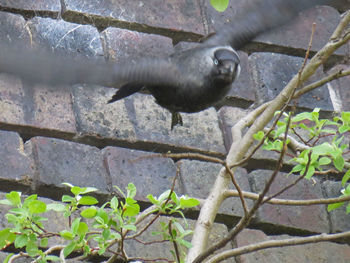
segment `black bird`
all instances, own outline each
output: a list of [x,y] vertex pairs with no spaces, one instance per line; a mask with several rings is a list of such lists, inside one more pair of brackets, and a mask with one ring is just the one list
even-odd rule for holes
[[0,52],[0,72],[14,73],[35,82],[44,82],[52,84],[74,84],[78,83],[95,84],[119,88],[109,103],[122,99],[144,88],[148,89],[159,105],[169,110],[172,114],[172,128],[177,124],[182,124],[180,112],[198,112],[214,105],[224,98],[230,89],[232,83],[239,74],[240,69],[239,62],[239,57],[236,51],[241,48],[259,34],[286,23],[297,15],[301,11],[316,5],[324,3],[328,0],[247,0],[244,7],[232,18],[232,23],[226,25],[215,34],[194,48],[176,53],[167,58],[149,58],[141,59],[134,64],[118,63],[104,63],[88,60],[74,60],[60,57],[47,53],[39,53],[24,51],[20,52],[9,47],[1,47]]

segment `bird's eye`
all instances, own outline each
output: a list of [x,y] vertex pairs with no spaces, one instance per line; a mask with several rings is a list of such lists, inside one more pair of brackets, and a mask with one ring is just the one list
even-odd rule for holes
[[216,66],[217,64],[218,66],[219,62],[215,57],[213,61]]

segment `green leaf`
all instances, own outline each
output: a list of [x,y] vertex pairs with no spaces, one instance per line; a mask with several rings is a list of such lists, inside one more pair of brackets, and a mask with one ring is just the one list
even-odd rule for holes
[[93,205],[98,203],[98,200],[95,198],[91,196],[84,196],[79,199],[78,204],[83,205]]
[[54,261],[60,261],[60,258],[57,256],[52,255],[48,255],[47,257],[46,255],[46,259],[52,261],[56,262]]
[[341,207],[344,203],[345,202],[339,202],[341,203],[337,203],[329,204],[327,207],[327,211],[329,212],[337,208]]
[[118,186],[114,186],[120,193],[123,197],[125,200],[126,197],[124,193]]
[[253,135],[253,138],[258,141],[261,141],[264,137],[264,132],[262,131],[261,131],[257,132],[257,133]]
[[43,247],[47,247],[48,245],[48,238],[42,238],[40,241],[40,246]]
[[102,237],[106,240],[108,240],[110,236],[111,233],[109,229],[104,229],[102,232]]
[[308,169],[307,173],[305,177],[306,179],[310,179],[313,175],[315,172],[315,167],[311,165],[310,165]]
[[14,242],[16,238],[16,234],[12,233],[10,228],[6,228],[0,231],[0,249]]
[[187,248],[188,248],[188,249],[192,247],[192,244],[184,239],[180,239],[179,242],[181,244]]
[[77,186],[74,186],[70,189],[72,193],[76,196],[78,195],[83,191],[82,188],[81,188]]
[[65,258],[74,251],[75,248],[77,244],[75,241],[73,241],[67,245],[63,250],[63,253]]
[[60,232],[60,236],[65,239],[67,240],[71,240],[74,239],[74,236],[70,231],[64,230]]
[[62,198],[62,202],[68,203],[67,202],[69,203],[76,200],[75,199],[75,198],[71,196],[67,195],[63,195]]
[[350,168],[344,175],[342,179],[342,182],[341,183],[343,187],[344,187],[347,182],[350,178]]
[[327,165],[331,163],[331,159],[327,157],[321,157],[319,160],[319,165]]
[[43,202],[39,200],[34,200],[30,202],[28,206],[29,208],[29,210],[32,214],[37,213],[44,213],[46,210],[46,204]]
[[113,197],[110,202],[110,205],[113,210],[117,210],[119,205],[119,202],[117,197]]
[[229,0],[210,0],[211,5],[219,12],[222,12],[226,10],[228,6],[229,2]]
[[6,195],[7,200],[9,200],[13,206],[17,206],[21,204],[20,195],[21,197],[21,192],[14,191],[10,191],[12,192],[6,194],[5,197]]
[[26,252],[30,255],[28,256],[34,257],[38,255],[39,255],[39,251],[38,247],[36,243],[31,241],[32,242],[28,242],[26,246]]
[[305,120],[309,120],[312,121],[313,119],[312,114],[309,112],[303,112],[299,114],[298,114],[292,118],[292,122],[297,122]]
[[136,195],[136,191],[137,193],[136,187],[133,183],[129,183],[127,187],[127,197],[132,198],[134,198]]
[[16,248],[21,248],[27,245],[28,241],[28,236],[24,234],[20,235],[17,235],[15,239],[14,244]]
[[338,130],[340,134],[341,133],[344,133],[349,131],[350,130],[350,126],[346,125],[341,125],[343,126],[340,126]]
[[155,205],[159,205],[161,203],[151,194],[149,194],[146,196],[149,201],[153,204]]
[[109,220],[108,215],[106,211],[102,209],[98,209],[96,217],[97,215],[100,219],[101,217],[102,223],[106,223],[107,224]]
[[81,195],[82,194],[84,194],[92,192],[98,191],[98,189],[93,187],[85,187],[83,188],[82,189]]
[[128,197],[127,199],[126,197],[126,204],[124,214],[126,216],[136,216],[140,211],[140,207],[136,202],[134,199]]
[[94,207],[90,207],[88,208],[83,210],[80,214],[82,217],[87,218],[91,218],[95,217],[95,216],[97,213],[97,209]]
[[194,198],[185,197],[181,197],[180,200],[180,204],[182,208],[187,208],[194,207],[200,204],[199,200],[198,200]]
[[335,167],[336,167],[337,170],[342,171],[344,167],[345,161],[343,157],[341,157],[343,156],[339,154],[334,160],[333,162]]
[[312,152],[317,155],[329,155],[333,150],[333,149],[332,145],[327,142],[323,143],[312,148]]
[[89,230],[88,225],[84,222],[80,222],[77,232],[77,234],[81,236],[85,236],[85,235],[88,231]]
[[135,225],[127,224],[128,225],[123,225],[123,227],[124,229],[136,232],[137,229]]
[[73,220],[71,228],[71,232],[74,234],[77,234],[77,231],[79,227],[80,219],[81,218],[77,218]]
[[346,214],[349,214],[350,212],[350,202],[346,207]]
[[52,203],[47,205],[47,210],[52,210],[57,212],[61,212],[65,211],[65,205],[57,203]]

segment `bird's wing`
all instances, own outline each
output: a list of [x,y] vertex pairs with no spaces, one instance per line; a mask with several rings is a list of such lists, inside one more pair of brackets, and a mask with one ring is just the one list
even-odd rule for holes
[[236,49],[240,49],[259,34],[286,23],[298,15],[298,13],[311,7],[329,2],[331,0],[246,0],[243,7],[239,9],[235,16],[232,18],[232,22],[226,25],[214,35],[206,40],[204,43],[208,45],[229,45]]
[[8,73],[20,76],[22,78],[37,83],[46,83],[51,85],[68,84],[75,84],[80,83],[102,85],[100,86],[119,87],[130,82],[139,83],[145,85],[164,85],[177,83],[179,74],[176,66],[169,59],[153,58],[139,60],[137,63],[118,63],[106,62],[101,60],[84,58],[71,58],[64,56],[60,56],[51,52],[39,51],[21,47],[14,48],[6,45],[0,44],[0,72]]

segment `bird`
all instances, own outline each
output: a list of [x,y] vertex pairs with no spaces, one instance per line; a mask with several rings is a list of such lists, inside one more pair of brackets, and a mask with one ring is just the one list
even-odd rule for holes
[[244,5],[232,18],[231,22],[227,24],[193,48],[176,52],[168,57],[162,58],[141,58],[134,63],[99,62],[88,59],[75,59],[60,57],[50,53],[30,52],[22,48],[15,51],[12,47],[2,47],[0,51],[0,72],[13,73],[31,81],[55,84],[75,84],[79,83],[94,84],[118,88],[108,103],[112,103],[125,98],[143,89],[147,89],[153,96],[157,104],[166,109],[172,114],[171,129],[178,125],[184,125],[180,112],[191,113],[200,112],[220,102],[230,90],[233,83],[240,73],[240,60],[237,50],[241,49],[258,35],[286,23],[291,20],[304,10],[327,2],[327,0],[247,0]]

